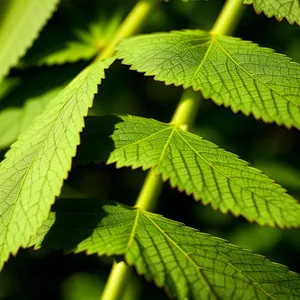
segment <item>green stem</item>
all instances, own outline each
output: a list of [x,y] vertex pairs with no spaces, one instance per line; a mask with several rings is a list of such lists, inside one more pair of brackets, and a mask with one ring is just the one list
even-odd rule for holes
[[130,275],[131,270],[124,262],[120,262],[118,263],[114,262],[113,266],[110,273],[109,277],[106,283],[105,288],[101,297],[101,300],[110,300],[114,299],[119,300],[117,299],[122,299],[122,295],[124,291],[125,287],[125,283],[126,283]]
[[141,190],[135,205],[136,208],[140,208],[149,211],[154,211],[157,202],[163,186],[163,183],[160,177],[161,176],[157,174],[156,175],[154,170],[150,170],[148,173]]
[[[115,35],[108,45],[104,49],[98,56],[95,60],[96,61],[110,57],[114,54],[115,48],[118,43],[123,39],[132,35],[137,32],[147,17],[157,1],[158,0],[140,0],[135,6],[122,23],[118,29]],[[115,262],[111,270],[109,277],[107,281],[103,292],[101,296],[101,300],[117,300],[121,299],[125,284],[128,279],[130,275],[131,269],[123,262],[117,263]],[[139,198],[145,199],[144,194],[151,192],[148,187],[142,194]],[[150,181],[155,180],[150,178],[149,181]]]
[[[115,47],[120,40],[135,32],[138,27],[135,23],[134,18],[140,22],[150,11],[150,9],[153,5],[154,1],[140,1],[124,21],[112,42],[107,46],[97,59],[102,59],[113,55]],[[178,126],[183,130],[188,130],[193,125],[200,102],[199,94],[191,89],[185,90],[170,123],[174,126]],[[124,262],[114,263],[105,287],[101,300],[116,300],[120,299],[126,282],[130,274],[130,268]],[[161,178],[156,174],[154,170],[150,170],[143,185],[140,193],[136,202],[135,207],[150,211],[155,209],[163,184]],[[242,0],[227,0],[210,34],[230,34],[234,29],[239,19],[242,9]]]
[[[186,89],[183,94],[171,121],[174,126],[180,126],[183,130],[187,130],[191,126],[194,121],[199,103],[199,93],[195,92],[191,89]],[[135,207],[149,211],[153,211],[155,208],[163,186],[163,183],[159,175],[155,174],[155,172],[152,168],[148,173],[140,193],[136,202]],[[115,263],[111,271],[103,293],[101,300],[116,300],[121,299],[120,297],[122,290],[130,274],[130,269],[123,261],[117,264]]]
[[156,2],[159,2],[156,0],[142,0],[138,2],[127,16],[118,29],[112,40],[110,42],[99,55],[96,59],[96,61],[113,56],[115,49],[116,45],[123,39],[128,37],[136,33],[140,28],[143,24],[146,18],[148,17]]
[[171,123],[172,124],[179,127],[184,130],[189,130],[189,127],[193,125],[198,109],[200,102],[198,98],[199,98],[199,93],[197,93],[190,88],[190,89],[185,90],[181,99],[172,118]]
[[241,14],[243,10],[243,0],[227,0],[211,31],[210,34],[228,35],[232,32],[233,32],[240,18]]

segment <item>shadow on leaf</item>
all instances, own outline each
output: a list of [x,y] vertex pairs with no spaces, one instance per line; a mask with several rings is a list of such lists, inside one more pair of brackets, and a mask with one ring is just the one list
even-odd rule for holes
[[51,215],[40,229],[35,240],[35,243],[43,248],[62,249],[68,252],[73,251],[77,248],[78,244],[90,237],[93,232],[108,214],[103,208],[103,204],[107,201],[96,199],[58,199],[52,209]]
[[84,130],[81,136],[81,144],[79,148],[73,164],[74,166],[79,165],[83,165],[93,161],[97,163],[105,162],[108,158],[111,152],[115,150],[115,146],[113,140],[109,137],[115,132],[115,128],[118,123],[124,122],[120,117],[113,115],[97,117],[96,116],[88,117],[86,119],[86,125]]

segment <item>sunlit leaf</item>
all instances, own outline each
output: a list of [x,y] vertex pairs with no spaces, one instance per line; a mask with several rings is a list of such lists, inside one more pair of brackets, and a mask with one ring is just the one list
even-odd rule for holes
[[242,111],[246,115],[253,114],[255,118],[260,118],[267,122],[275,122],[279,125],[283,124],[288,128],[292,126],[300,129],[300,65],[294,62],[284,55],[274,53],[271,49],[260,47],[254,43],[231,37],[214,35],[198,30],[189,30],[166,33],[161,33],[139,36],[122,41],[118,48],[118,57],[124,59],[123,63],[131,65],[131,68],[150,75],[155,75],[154,79],[163,81],[167,84],[181,85],[185,88],[192,86],[194,90],[201,90],[204,96],[211,99],[219,105],[230,106],[234,112]]
[[1,23],[0,30],[0,81],[8,72],[10,68],[16,65],[20,57],[24,55],[26,51],[32,44],[38,35],[40,31],[54,11],[59,1],[60,0],[49,0],[45,1],[37,0],[2,0],[0,10]]
[[0,132],[0,149],[4,149],[10,146],[12,142],[14,142],[21,132],[23,132],[34,118],[41,113],[42,113],[52,98],[54,98],[62,88],[61,87],[50,90],[42,95],[28,99],[23,107],[9,107],[4,109],[0,111],[0,125],[1,123]]
[[71,167],[71,162],[76,152],[76,148],[80,141],[79,133],[84,126],[84,118],[92,104],[98,85],[104,77],[104,70],[114,60],[101,61],[86,68],[60,93],[49,103],[46,111],[37,117],[12,146],[0,166],[0,269],[10,253],[15,254],[20,246],[26,245],[30,237],[34,234],[48,214],[55,197],[59,195],[63,182]]
[[58,201],[49,219],[45,222],[32,242],[47,248],[60,248],[78,252],[86,251],[87,254],[110,255],[124,255],[128,264],[135,266],[139,274],[143,274],[147,280],[152,280],[160,287],[164,287],[169,295],[173,298],[184,299],[277,299],[298,299],[300,295],[300,276],[295,273],[288,271],[286,267],[271,262],[264,257],[230,244],[223,240],[198,231],[183,224],[140,209],[133,209],[121,206],[101,206],[98,200],[83,200],[69,199]]
[[196,200],[200,200],[205,204],[211,204],[214,209],[218,209],[225,213],[230,211],[235,215],[242,215],[250,221],[255,221],[260,224],[283,227],[300,227],[300,206],[294,198],[287,194],[284,189],[258,170],[250,167],[248,163],[240,159],[236,155],[219,148],[214,144],[194,134],[190,133],[170,124],[162,123],[154,120],[131,116],[125,117],[117,117],[113,116],[104,118],[92,118],[83,135],[83,141],[77,159],[82,162],[94,160],[107,160],[107,163],[115,163],[118,168],[128,166],[135,168],[141,167],[145,170],[153,167],[157,174],[161,174],[164,180],[169,180],[172,187],[176,187],[181,191],[185,191],[188,195],[192,194]]
[[294,22],[298,23],[299,26],[300,24],[300,1],[298,0],[243,0],[244,4],[253,4],[254,7],[257,13],[265,12],[266,16],[271,17],[275,16],[277,20],[281,21],[284,17],[285,18],[287,19],[289,23],[293,24]]

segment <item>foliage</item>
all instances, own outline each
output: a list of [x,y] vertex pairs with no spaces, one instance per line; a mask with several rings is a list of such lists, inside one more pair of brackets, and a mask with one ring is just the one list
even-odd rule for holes
[[199,297],[205,299],[238,299],[242,297],[246,288],[248,297],[258,299],[269,299],[271,294],[274,298],[278,296],[284,296],[296,299],[300,296],[300,278],[297,274],[290,272],[283,266],[272,263],[261,256],[227,243],[223,240],[203,233],[179,223],[140,209],[134,209],[120,205],[115,206],[109,205],[101,207],[100,201],[80,199],[60,200],[34,239],[36,246],[41,244],[46,247],[67,249],[76,252],[86,251],[87,254],[110,255],[117,255],[124,254],[128,264],[135,265],[139,274],[144,274],[147,280],[154,280],[159,287],[166,287],[169,295],[181,299],[195,299]]
[[[89,6],[94,12],[88,21],[71,7],[69,1],[5,0],[1,8],[0,37],[1,46],[0,53],[0,149],[7,150],[0,165],[0,267],[5,274],[10,255],[16,255],[20,248],[48,249],[53,248],[75,253],[105,255],[135,268],[138,274],[164,288],[170,298],[183,299],[300,299],[300,276],[282,265],[274,263],[262,256],[204,232],[209,230],[202,224],[201,232],[169,218],[173,201],[167,204],[166,217],[147,211],[149,207],[161,206],[163,202],[156,203],[162,181],[169,181],[171,188],[175,188],[205,205],[209,204],[223,215],[243,216],[248,222],[288,229],[300,227],[300,206],[297,193],[290,194],[271,178],[275,177],[293,191],[299,191],[298,169],[284,164],[267,164],[263,159],[264,150],[258,142],[253,145],[259,152],[259,163],[253,164],[266,172],[270,177],[240,158],[217,134],[205,134],[205,125],[194,123],[200,92],[204,98],[224,107],[217,111],[218,122],[212,121],[213,125],[221,124],[220,130],[238,131],[238,117],[254,115],[253,124],[272,123],[285,126],[284,136],[289,131],[298,135],[300,128],[300,65],[284,55],[242,38],[232,37],[226,23],[238,23],[237,13],[242,4],[253,4],[255,11],[300,25],[300,5],[298,0],[228,0],[217,20],[223,27],[214,26],[212,31],[193,29],[137,35],[132,37],[146,20],[159,20],[163,30],[164,17],[155,0],[140,0],[121,24],[121,13],[107,14],[96,9],[98,1],[90,1]],[[167,99],[172,90],[171,84],[191,92],[184,92],[171,121],[167,123],[152,118],[133,116],[131,110],[127,116],[118,114],[118,109],[112,109],[116,115],[103,116],[116,94],[125,107],[138,106],[132,102],[139,89],[139,80],[145,80],[143,76],[135,75],[122,76],[125,69],[111,64],[116,60],[166,85],[162,98]],[[111,202],[113,185],[119,186],[118,168],[151,170],[134,205],[128,200],[131,196],[117,190],[117,205]],[[58,20],[64,9],[73,17],[59,35],[54,21],[50,21],[38,40],[34,41],[57,7],[54,19]],[[110,166],[103,176],[85,175],[88,168],[99,168],[92,163],[115,164],[113,182],[109,183]],[[109,282],[104,286],[103,299],[120,299],[112,294],[107,298],[105,293],[110,289],[121,296],[121,286]],[[101,292],[103,282],[91,276],[90,298]],[[241,112],[232,122],[222,122],[222,110],[229,107],[234,113]],[[132,279],[124,298],[137,298],[140,291],[134,291],[137,279]],[[252,226],[231,236],[259,235],[259,229]],[[187,214],[186,224],[194,212],[185,209],[191,204],[180,202],[178,215]],[[215,223],[217,212],[210,214],[203,208],[202,217],[206,223]],[[144,112],[155,110],[155,88],[150,88],[151,100]],[[269,241],[275,245],[285,234],[275,230]],[[101,86],[102,91],[97,95],[107,68],[114,76]],[[111,271],[119,281],[130,280],[119,273]],[[75,67],[69,75],[64,77],[62,68]],[[241,144],[250,137],[244,126]],[[210,102],[203,100],[203,117]],[[80,184],[74,187],[74,174],[80,178]],[[87,280],[85,275],[74,277],[78,282]],[[204,5],[200,3],[181,3],[193,7]],[[38,79],[41,75],[43,88],[38,90]],[[125,3],[118,11],[126,11],[129,5]],[[49,75],[47,80],[42,78],[42,70]],[[83,10],[80,3],[75,1],[78,11]],[[134,93],[130,91],[132,77]],[[227,11],[226,4],[234,5]],[[133,185],[137,192],[138,185],[135,181]],[[30,78],[31,88],[25,78]],[[123,186],[131,185],[124,180]],[[280,128],[272,127],[276,133]]]

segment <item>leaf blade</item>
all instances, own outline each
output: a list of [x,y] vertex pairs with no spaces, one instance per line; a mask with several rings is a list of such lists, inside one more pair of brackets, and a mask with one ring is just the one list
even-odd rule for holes
[[271,17],[275,16],[278,21],[281,21],[285,17],[290,24],[296,23],[300,26],[300,2],[297,0],[243,0],[244,4],[252,4],[254,7],[255,11],[259,14],[263,11],[267,17],[271,18]]
[[0,111],[0,124],[4,124],[0,129],[0,150],[3,149],[8,148],[27,127],[34,118],[44,111],[50,100],[59,93],[58,92],[62,90],[62,87],[56,87],[41,95],[27,99],[23,107],[11,107],[5,108]]
[[75,155],[77,146],[79,142],[79,133],[84,126],[84,118],[92,104],[98,85],[104,77],[104,71],[115,59],[109,59],[90,66],[84,70],[48,104],[48,109],[34,120],[26,131],[24,131],[8,152],[0,165],[0,207],[1,211],[0,218],[0,269],[8,258],[10,253],[15,254],[21,246],[26,245],[30,237],[34,234],[48,214],[55,197],[59,195],[63,182],[66,178],[71,166],[72,159]]
[[[250,167],[248,163],[240,159],[235,154],[225,151],[214,144],[194,134],[182,130],[171,124],[162,123],[155,120],[131,116],[109,119],[109,117],[103,119],[99,118],[91,119],[83,135],[83,142],[76,159],[84,163],[93,159],[116,164],[117,168],[130,166],[134,169],[141,167],[145,170],[151,168],[165,180],[169,180],[172,187],[175,187],[205,204],[211,204],[214,209],[218,209],[224,213],[230,212],[237,216],[241,215],[250,221],[265,225],[284,227],[299,227],[300,205],[293,197],[289,196],[283,188],[258,170]],[[85,143],[89,146],[91,141],[94,147],[84,147]],[[105,128],[105,124],[111,124]],[[97,136],[99,142],[95,142]]]
[[165,287],[171,297],[181,299],[242,299],[246,297],[257,299],[279,299],[283,297],[296,300],[300,294],[299,285],[300,277],[283,266],[273,263],[261,256],[228,243],[223,240],[198,231],[183,224],[140,209],[134,209],[120,205],[116,206],[106,205],[101,208],[99,201],[93,199],[87,200],[81,200],[77,199],[74,207],[74,199],[67,199],[56,204],[50,217],[44,224],[39,233],[31,243],[37,246],[61,248],[76,252],[85,251],[89,254],[108,255],[117,255],[124,254],[128,264],[135,266],[139,274],[145,275],[146,279],[155,281],[158,287]]
[[247,115],[252,114],[257,119],[261,119],[267,122],[275,122],[279,125],[284,125],[289,128],[293,126],[300,130],[300,81],[298,75],[300,71],[300,65],[290,61],[290,59],[269,49],[260,47],[254,43],[231,37],[215,35],[199,30],[188,30],[137,36],[123,41],[118,45],[118,58],[123,59],[123,63],[130,65],[132,69],[142,72],[146,75],[153,76],[155,80],[163,81],[167,84],[181,85],[185,88],[191,87],[195,90],[200,90],[205,98],[211,98],[216,104],[231,108],[234,113],[240,111]]
[[43,27],[54,11],[60,0],[41,1],[37,0],[26,0],[22,1],[14,0],[3,2],[4,11],[2,13],[3,19],[1,23],[0,34],[0,42],[1,46],[0,53],[0,81],[6,76],[10,68],[16,65],[20,57],[24,55],[26,51],[33,43],[42,27]]

